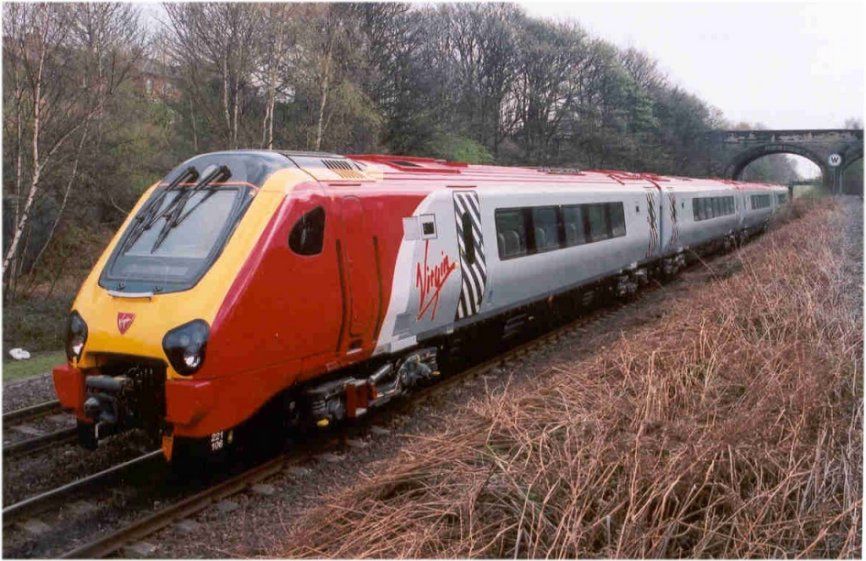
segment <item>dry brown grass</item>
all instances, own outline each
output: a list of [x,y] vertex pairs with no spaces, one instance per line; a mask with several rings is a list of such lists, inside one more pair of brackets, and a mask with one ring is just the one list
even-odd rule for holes
[[365,480],[306,517],[279,555],[342,557],[858,557],[861,551],[862,391],[861,247],[849,236],[846,243],[836,233],[860,220],[854,205],[825,202],[739,251],[737,272],[697,287],[682,297],[671,297],[671,311],[656,322],[624,333],[618,342],[586,359],[558,364],[527,387],[477,399],[437,433],[411,443],[397,458],[381,465],[381,474]]

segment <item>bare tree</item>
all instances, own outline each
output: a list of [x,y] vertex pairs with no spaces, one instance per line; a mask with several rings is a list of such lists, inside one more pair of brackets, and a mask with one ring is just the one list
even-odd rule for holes
[[73,4],[70,22],[70,46],[78,55],[77,65],[83,77],[83,88],[90,91],[89,101],[93,110],[88,112],[78,136],[78,141],[72,154],[65,185],[59,207],[43,243],[30,266],[31,270],[36,268],[54,236],[68,202],[70,193],[77,182],[81,158],[92,132],[97,131],[91,151],[98,155],[101,138],[101,127],[106,105],[119,86],[128,80],[134,66],[140,59],[144,46],[144,35],[138,24],[138,12],[132,5],[119,3],[83,4]]
[[454,72],[457,116],[470,135],[496,153],[504,134],[501,125],[503,114],[503,105],[509,92],[517,63],[517,28],[523,16],[517,7],[506,4],[447,4],[439,7],[439,14],[444,29],[440,39],[443,43],[442,48],[449,58]]
[[523,146],[525,159],[536,162],[548,162],[552,155],[550,149],[551,141],[560,133],[563,120],[574,111],[574,105],[579,86],[579,77],[588,57],[588,51],[584,33],[574,24],[552,24],[530,19],[525,25],[519,43],[518,64],[513,95],[512,111],[519,128],[516,134]]
[[[15,110],[3,115],[14,122],[16,162],[16,214],[11,239],[3,260],[4,281],[8,288],[22,268],[22,241],[26,239],[34,204],[43,192],[43,178],[60,171],[72,160],[60,209],[61,214],[75,181],[78,165],[89,132],[105,106],[105,101],[127,77],[134,51],[131,42],[138,32],[134,9],[125,5],[7,4],[4,8],[4,63],[15,84]],[[61,217],[58,212],[47,236],[49,242]]]
[[[255,96],[254,75],[257,71],[259,42],[255,40],[263,35],[265,21],[262,10],[255,6],[235,3],[164,4],[170,30],[166,37],[170,41],[168,46],[175,61],[182,65],[189,96],[211,127],[222,132],[223,146],[230,149],[239,148],[242,139],[241,129],[250,105],[248,98]],[[215,82],[218,87],[218,95],[211,89]]]
[[260,81],[265,85],[265,109],[262,121],[262,135],[261,146],[271,149],[274,143],[274,123],[277,98],[285,95],[286,88],[290,87],[290,82],[293,75],[298,22],[297,17],[299,11],[296,5],[281,3],[262,5],[263,15],[266,32],[262,38],[261,59],[259,66]]
[[668,80],[664,74],[659,70],[657,61],[649,56],[648,54],[633,47],[627,49],[619,52],[619,59],[638,87],[647,91],[652,91],[667,85]]

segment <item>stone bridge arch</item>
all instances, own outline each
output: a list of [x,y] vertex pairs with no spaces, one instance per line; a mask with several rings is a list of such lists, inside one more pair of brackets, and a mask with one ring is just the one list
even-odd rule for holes
[[845,170],[853,163],[863,158],[863,130],[835,129],[817,129],[815,130],[726,130],[712,131],[709,135],[710,151],[710,160],[708,167],[714,174],[733,179],[738,179],[748,164],[764,156],[783,153],[802,156],[815,163],[821,170],[825,188],[832,193],[840,193],[842,188],[842,180]]

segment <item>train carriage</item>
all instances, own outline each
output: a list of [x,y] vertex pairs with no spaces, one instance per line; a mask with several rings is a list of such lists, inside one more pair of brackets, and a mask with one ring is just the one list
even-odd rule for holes
[[236,151],[200,155],[182,164],[145,192],[84,283],[71,310],[67,336],[68,363],[53,369],[54,384],[62,405],[77,416],[81,444],[91,447],[112,434],[138,427],[161,439],[167,459],[195,458],[230,449],[257,418],[322,425],[357,416],[438,375],[438,361],[455,339],[480,326],[494,326],[502,336],[520,327],[529,309],[545,311],[560,295],[585,296],[601,290],[622,296],[633,292],[652,275],[676,273],[689,254],[715,248],[763,227],[782,199],[784,187],[609,171],[575,171],[467,165],[430,159],[384,155],[343,156],[300,152]]

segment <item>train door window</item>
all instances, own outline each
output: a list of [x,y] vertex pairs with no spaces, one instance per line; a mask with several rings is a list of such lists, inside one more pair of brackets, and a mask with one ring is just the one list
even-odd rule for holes
[[702,199],[694,198],[693,201],[693,213],[695,221],[699,221],[704,219],[703,212],[703,204]]
[[535,251],[539,253],[560,248],[558,219],[556,207],[532,207],[532,220],[534,231]]
[[508,259],[525,255],[527,254],[527,224],[526,215],[522,209],[500,209],[495,212],[495,217],[499,255],[501,259]]
[[589,225],[589,237],[592,242],[608,239],[610,235],[608,228],[607,213],[605,204],[592,204],[584,206],[587,214]]
[[562,207],[563,220],[565,231],[565,245],[569,247],[586,243],[586,238],[584,226],[582,207],[581,205],[572,205]]
[[475,244],[472,217],[467,211],[461,214],[461,225],[463,246],[466,263],[470,265],[475,263]]
[[300,217],[292,229],[289,238],[289,246],[295,253],[306,256],[315,255],[321,253],[323,246],[325,219],[325,212],[323,208],[319,206]]
[[611,237],[620,237],[626,235],[626,229],[623,203],[608,203],[607,205],[609,222]]

